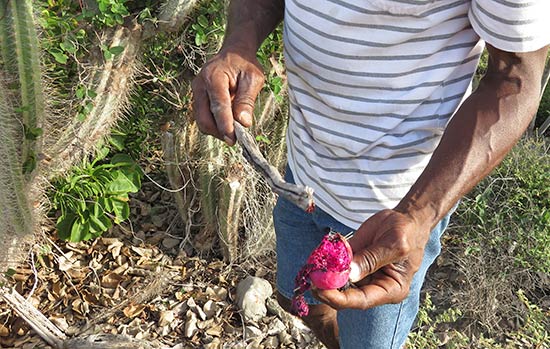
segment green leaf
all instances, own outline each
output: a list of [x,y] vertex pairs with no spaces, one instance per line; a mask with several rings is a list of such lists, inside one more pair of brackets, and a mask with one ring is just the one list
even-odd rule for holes
[[16,270],[12,268],[8,268],[8,269],[4,274],[7,278],[11,278],[12,277],[16,274]]
[[201,27],[206,28],[208,27],[209,23],[208,19],[203,15],[200,15],[197,19],[198,23]]
[[116,170],[113,176],[113,181],[107,184],[106,188],[106,192],[110,194],[125,194],[131,192],[136,193],[140,188],[140,181],[139,174],[132,172],[124,172],[121,170]]
[[77,242],[89,240],[92,236],[90,233],[90,229],[89,222],[88,220],[76,219],[73,224],[71,228],[70,236],[69,241],[72,242]]
[[68,60],[68,56],[62,52],[58,50],[50,50],[49,52],[54,58],[58,63],[62,64],[66,64]]
[[92,99],[94,99],[97,95],[97,94],[94,90],[90,89],[88,89],[87,92],[88,97]]
[[64,51],[69,52],[67,53],[73,54],[77,52],[77,48],[75,44],[71,41],[67,40],[61,43],[60,44],[60,48]]
[[25,128],[25,138],[29,140],[35,140],[43,134],[43,129],[41,128]]
[[129,218],[130,212],[130,210],[129,205],[127,201],[124,201],[124,198],[112,198],[113,212],[115,216],[114,221],[116,224],[120,224],[123,221]]
[[27,174],[33,172],[37,165],[37,162],[36,155],[32,153],[29,153],[27,158],[24,162],[22,168],[23,166],[23,173]]
[[[94,214],[90,215],[90,232],[97,235],[102,233],[106,231],[111,227],[112,227],[112,223],[110,219],[102,212],[104,211],[99,211],[101,212],[94,212]],[[97,203],[95,206],[98,207]]]
[[255,137],[256,141],[261,142],[268,144],[272,143],[271,142],[268,137],[267,137],[264,135],[258,135]]
[[79,99],[83,99],[85,97],[86,91],[86,87],[81,85],[79,85],[76,90],[75,93],[76,97]]
[[97,152],[96,156],[94,160],[94,164],[99,161],[104,160],[102,159],[106,158],[109,153],[109,148],[107,147],[101,147]]
[[76,215],[69,213],[65,215],[61,215],[57,220],[56,226],[57,228],[57,234],[59,238],[63,240],[67,240],[70,238],[72,225],[76,219]]
[[109,138],[109,143],[118,151],[122,151],[125,149],[126,139],[126,135],[114,134]]
[[109,47],[109,51],[112,55],[117,56],[122,53],[125,49],[125,47],[121,46],[114,46],[110,48]]

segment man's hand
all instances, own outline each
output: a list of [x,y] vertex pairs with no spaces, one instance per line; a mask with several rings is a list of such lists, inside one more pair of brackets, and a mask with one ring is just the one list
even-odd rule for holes
[[430,226],[423,226],[408,215],[397,211],[388,209],[379,212],[364,222],[349,241],[354,253],[350,281],[354,282],[357,287],[352,287],[343,292],[338,290],[313,290],[318,299],[336,309],[350,308],[359,309],[365,309],[384,304],[401,302],[408,296],[409,290],[414,274],[420,267],[423,258],[425,246],[429,238]]
[[204,133],[212,135],[231,145],[235,144],[235,137],[233,123],[234,119],[246,127],[251,126],[255,100],[263,85],[264,77],[261,67],[254,54],[245,55],[239,49],[229,50],[221,51],[206,64],[192,83],[194,117],[200,130]]

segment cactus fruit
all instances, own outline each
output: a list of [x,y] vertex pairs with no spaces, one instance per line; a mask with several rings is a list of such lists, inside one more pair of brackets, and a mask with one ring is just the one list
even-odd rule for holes
[[314,249],[308,258],[306,263],[300,270],[295,280],[296,287],[294,291],[294,295],[292,299],[291,308],[292,313],[299,316],[306,316],[309,310],[303,295],[312,285],[319,289],[338,289],[347,285],[349,280],[350,266],[353,255],[351,247],[345,237],[338,233],[330,231],[322,240],[318,247]]

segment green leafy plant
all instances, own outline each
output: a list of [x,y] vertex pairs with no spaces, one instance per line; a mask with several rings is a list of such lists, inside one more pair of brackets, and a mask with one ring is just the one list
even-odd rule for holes
[[94,24],[103,25],[108,27],[112,27],[116,25],[122,25],[124,22],[124,18],[130,14],[125,4],[128,0],[97,0],[97,3],[99,12],[94,15],[93,20]]
[[118,224],[127,219],[130,213],[129,204],[129,193],[135,193],[140,189],[142,173],[139,167],[128,155],[122,154],[114,155],[108,163],[101,163],[107,155],[109,150],[103,147],[92,162],[84,162],[81,166],[75,167],[69,175],[54,182],[55,192],[53,196],[53,207],[61,212],[57,220],[58,237],[74,242],[86,240],[100,236],[111,227],[113,222]]
[[519,299],[527,309],[527,315],[524,323],[519,330],[509,334],[509,336],[514,344],[519,346],[521,344],[530,343],[533,348],[547,348],[550,344],[550,334],[549,330],[550,326],[550,311],[545,311],[535,304],[530,301],[522,290],[518,290],[516,294]]
[[[442,327],[446,324],[450,324],[454,323],[462,316],[462,312],[458,309],[454,308],[450,308],[435,316],[436,308],[432,301],[429,293],[427,293],[417,316],[417,325],[409,335],[407,342],[407,348],[416,349],[434,349],[439,348],[443,345],[447,348],[465,348],[469,342],[468,338],[459,332],[454,330],[444,330]],[[442,343],[441,337],[447,337],[447,343]],[[439,336],[439,334],[445,333],[445,336]]]
[[211,45],[218,46],[224,33],[225,27],[225,13],[223,1],[210,1],[207,6],[202,6],[198,9],[198,13],[194,16],[195,22],[191,26],[192,31],[194,34],[194,39],[196,46],[203,47]]

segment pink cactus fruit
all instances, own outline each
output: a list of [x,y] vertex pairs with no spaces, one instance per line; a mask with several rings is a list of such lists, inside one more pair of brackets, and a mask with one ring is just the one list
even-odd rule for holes
[[339,289],[347,284],[349,279],[350,265],[353,255],[351,247],[344,236],[338,233],[331,232],[324,236],[318,247],[314,249],[308,258],[305,265],[301,268],[295,279],[295,286],[294,294],[291,305],[291,312],[296,315],[301,316],[307,316],[309,310],[304,298],[303,294],[311,288],[311,284],[320,289]]

